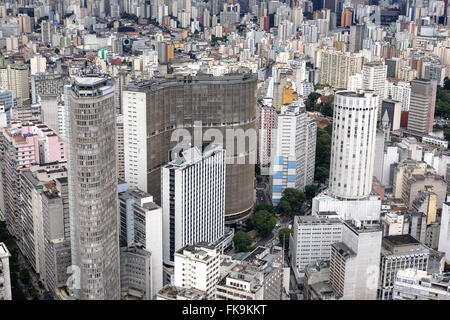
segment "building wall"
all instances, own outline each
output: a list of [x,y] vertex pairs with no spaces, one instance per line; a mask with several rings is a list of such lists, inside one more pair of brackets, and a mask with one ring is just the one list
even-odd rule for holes
[[[70,97],[70,108],[67,121],[69,148],[69,199],[71,220],[72,254],[73,264],[80,268],[81,288],[76,294],[80,299],[120,299],[120,279],[118,226],[117,209],[117,182],[116,163],[115,122],[114,94],[112,91],[95,97],[80,97],[72,91]],[[83,263],[83,259],[95,259],[99,262],[95,264]],[[85,137],[86,127],[91,129],[91,139]]]
[[[243,129],[245,133],[249,130],[255,134],[254,146],[251,142],[246,150],[256,160],[256,79],[248,78],[241,76],[226,76],[171,80],[160,84],[154,83],[144,84],[140,87],[131,85],[124,92],[124,115],[125,145],[131,150],[125,150],[125,177],[131,186],[137,186],[141,189],[153,195],[156,203],[160,203],[160,167],[169,161],[169,152],[177,143],[170,141],[175,128],[182,128],[188,130],[192,136],[192,129],[195,121],[201,121],[203,127],[202,134],[209,128],[216,128],[226,137],[225,129]],[[235,164],[227,164],[226,203],[226,216],[228,221],[245,218],[250,214],[253,204],[254,164],[249,164],[248,155],[234,158]],[[129,127],[136,130],[133,139],[134,145],[129,144]],[[127,168],[138,169],[134,167],[136,162],[140,164],[142,172],[130,172]],[[232,152],[228,152],[228,156],[236,155],[236,148]],[[136,116],[135,123],[129,121],[131,116]],[[138,159],[131,159],[130,154],[134,155]],[[147,176],[147,182],[142,180]],[[146,162],[146,167],[141,165]],[[131,99],[132,95],[136,100]]]
[[375,144],[376,128],[378,97],[370,93],[358,94],[350,92],[342,92],[336,94],[335,100],[331,157],[329,186],[331,191],[335,196],[347,199],[359,199],[367,197],[370,193],[372,188],[373,168],[375,156]]
[[444,203],[442,208],[441,223],[439,239],[439,243],[438,250],[445,253],[445,260],[447,264],[450,264],[450,220],[449,205],[448,203]]

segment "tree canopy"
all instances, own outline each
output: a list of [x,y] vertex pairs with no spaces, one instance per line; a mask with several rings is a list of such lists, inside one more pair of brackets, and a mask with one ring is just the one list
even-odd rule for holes
[[446,77],[444,81],[444,87],[442,87],[438,86],[436,96],[435,112],[435,116],[443,118],[449,118],[450,116],[450,82],[449,78]]
[[270,234],[274,228],[276,224],[276,220],[273,214],[265,210],[259,210],[261,211],[256,211],[251,218],[252,225],[254,226],[259,235],[260,236],[264,238]]
[[267,211],[272,214],[275,215],[277,212],[276,208],[274,206],[266,204],[258,204],[257,206],[256,204],[254,211],[256,212],[264,210]]
[[317,128],[316,152],[315,167],[315,180],[323,184],[329,176],[330,161],[331,153],[332,124],[328,124],[325,128]]
[[278,206],[281,212],[290,216],[300,215],[302,214],[301,209],[303,202],[307,199],[304,193],[296,189],[292,188],[286,188],[283,193]]
[[239,231],[234,235],[233,240],[235,249],[239,252],[245,252],[249,250],[249,246],[251,245],[253,240],[250,234],[247,233],[243,231]]
[[306,199],[310,200],[311,199],[316,195],[318,188],[316,185],[308,185],[306,186],[305,187],[305,191]]

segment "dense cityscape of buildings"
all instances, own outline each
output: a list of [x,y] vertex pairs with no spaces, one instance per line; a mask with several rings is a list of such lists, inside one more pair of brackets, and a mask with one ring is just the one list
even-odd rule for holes
[[440,0],[297,0],[0,0],[0,300],[29,299],[76,300],[450,300],[450,153],[448,149],[450,104],[450,4]]

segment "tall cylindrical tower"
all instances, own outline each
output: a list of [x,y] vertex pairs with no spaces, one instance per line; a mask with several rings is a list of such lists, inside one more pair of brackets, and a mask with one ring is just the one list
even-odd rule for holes
[[372,91],[359,91],[357,92],[347,91],[336,92],[334,103],[334,113],[329,187],[334,196],[344,199],[359,199],[366,198],[370,194],[372,186],[373,165],[375,154],[375,145],[378,99],[378,96]]
[[74,284],[75,298],[80,299],[105,300],[120,299],[120,276],[118,226],[118,199],[117,186],[115,126],[116,116],[114,100],[114,84],[106,78],[90,77],[76,77],[70,93],[69,104],[67,111],[67,140],[69,148],[69,198],[72,256],[72,265],[76,267],[72,276],[77,278]]

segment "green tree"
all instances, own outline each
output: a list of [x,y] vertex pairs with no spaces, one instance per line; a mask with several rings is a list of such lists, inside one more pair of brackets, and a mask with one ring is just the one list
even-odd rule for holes
[[320,183],[324,183],[329,177],[329,169],[324,167],[317,167],[315,171],[315,180],[319,182]]
[[293,232],[291,229],[287,228],[281,228],[279,232],[279,239],[282,246],[284,243],[284,248],[287,249],[289,248],[289,237]]
[[256,204],[254,211],[256,212],[264,210],[267,211],[272,214],[275,215],[277,212],[275,207],[271,205],[265,204],[258,204],[257,206]]
[[330,123],[323,129],[329,134],[330,138],[330,142],[331,141],[332,131],[332,124]]
[[301,209],[303,202],[307,199],[304,193],[294,188],[286,188],[283,192],[281,199],[280,198],[279,208],[282,213],[292,216],[301,214]]
[[320,94],[315,92],[311,92],[308,96],[307,100],[305,102],[306,110],[309,111],[314,111],[316,107],[316,100],[321,96]]
[[31,286],[28,290],[29,293],[33,299],[34,300],[39,300],[39,292],[38,290],[33,287],[35,286]]
[[242,231],[239,231],[234,235],[233,240],[235,249],[239,252],[245,252],[249,250],[249,246],[251,245],[253,240],[250,234],[247,233]]
[[265,210],[261,210],[256,212],[255,212],[251,218],[252,225],[253,225],[260,236],[264,238],[270,234],[274,228],[276,224],[276,220],[273,214]]
[[320,103],[319,107],[319,111],[323,114],[322,115],[329,117],[332,117],[333,115],[333,108],[331,103]]
[[316,152],[315,167],[315,180],[321,183],[325,182],[329,175],[331,151],[332,124],[328,124],[325,128],[317,128]]
[[22,282],[22,283],[27,284],[30,282],[31,277],[28,269],[25,268],[20,271],[19,278]]
[[308,185],[306,186],[305,187],[305,191],[306,199],[310,200],[311,199],[316,195],[318,188],[316,185]]

